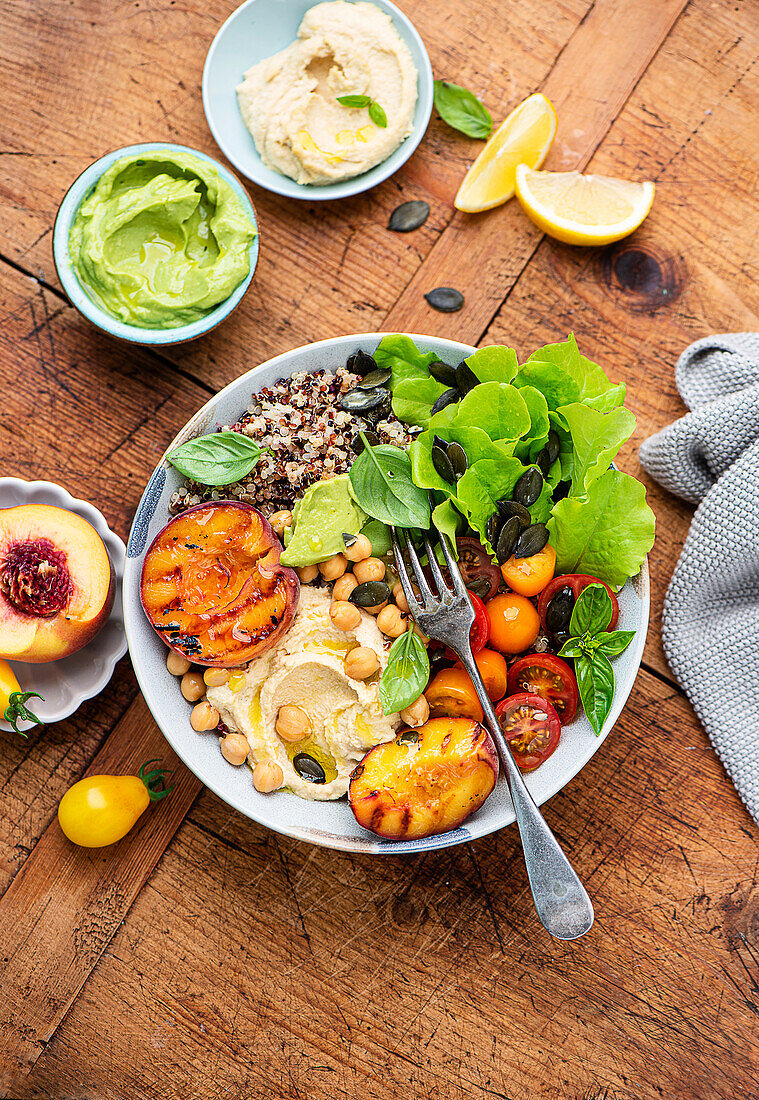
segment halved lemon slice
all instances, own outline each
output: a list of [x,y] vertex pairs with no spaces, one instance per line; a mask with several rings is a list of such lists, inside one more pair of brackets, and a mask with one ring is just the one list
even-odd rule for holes
[[524,100],[505,120],[487,142],[466,174],[454,201],[457,210],[473,213],[483,211],[504,203],[514,195],[516,166],[522,162],[535,169],[542,164],[555,138],[557,127],[557,115],[551,102],[541,93],[535,93]]
[[591,174],[584,175],[577,171],[563,172],[534,171],[526,162],[516,168],[516,192],[518,200],[530,219],[549,236],[567,243],[581,245],[604,245],[621,239],[637,229],[649,213],[654,197],[654,184],[650,182],[637,183]]

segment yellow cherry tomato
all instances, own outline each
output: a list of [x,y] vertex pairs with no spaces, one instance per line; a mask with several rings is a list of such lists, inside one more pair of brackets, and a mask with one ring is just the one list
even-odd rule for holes
[[43,698],[39,693],[22,691],[19,683],[9,663],[5,659],[0,659],[0,714],[12,727],[15,731],[27,738],[27,733],[18,729],[17,724],[19,720],[31,721],[37,724],[41,724],[41,720],[25,705],[31,697]]
[[432,717],[467,717],[479,722],[483,722],[483,711],[471,679],[465,669],[453,667],[441,670],[432,680],[425,692]]
[[509,655],[520,653],[529,648],[535,641],[539,633],[540,623],[538,614],[532,603],[522,595],[511,593],[504,593],[496,596],[485,605],[490,625],[489,644],[503,654]]
[[521,558],[512,557],[501,566],[501,573],[504,580],[512,590],[524,596],[530,597],[539,594],[547,585],[554,576],[556,557],[555,551],[548,543],[542,550],[532,556]]
[[122,839],[132,828],[150,803],[163,798],[173,789],[165,786],[166,769],[160,768],[146,772],[146,768],[159,761],[152,760],[143,764],[138,775],[119,776],[105,775],[89,776],[75,783],[62,798],[58,810],[58,818],[62,830],[69,840],[78,845],[90,848],[110,845]]

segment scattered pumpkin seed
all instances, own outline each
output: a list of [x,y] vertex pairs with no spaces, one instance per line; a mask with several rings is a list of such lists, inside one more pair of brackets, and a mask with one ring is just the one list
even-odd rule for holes
[[391,590],[385,581],[368,581],[355,586],[348,599],[359,607],[364,608],[378,606],[390,600]]
[[307,753],[297,753],[293,759],[293,766],[301,778],[308,782],[316,784],[322,784],[326,782],[326,774],[320,763]]
[[521,527],[526,528],[531,525],[532,519],[528,508],[514,501],[502,500],[497,503],[497,508],[499,513],[505,521],[515,516],[519,519]]
[[389,368],[378,368],[363,377],[356,387],[363,390],[369,390],[383,386],[389,381],[392,375],[392,370]]
[[456,387],[456,369],[450,365],[440,360],[436,360],[431,363],[428,368],[431,375],[435,380],[448,387]]
[[377,369],[377,365],[373,357],[361,350],[358,351],[349,356],[346,362],[346,369],[352,373],[356,374],[363,377],[371,371]]
[[456,384],[463,396],[479,384],[479,380],[465,361],[461,361],[456,369]]
[[442,312],[455,312],[461,309],[464,304],[464,297],[462,293],[454,288],[448,287],[438,287],[423,295],[430,306],[435,309]]
[[434,415],[449,405],[460,400],[461,396],[460,391],[455,387],[451,387],[442,393],[434,403],[431,408],[431,415]]
[[446,452],[443,448],[434,445],[431,449],[431,459],[436,471],[441,478],[449,484],[454,485],[456,481],[456,476],[454,468]]
[[521,476],[516,483],[512,495],[512,499],[528,508],[536,502],[542,490],[543,484],[543,476],[538,467],[533,465],[528,468]]
[[452,466],[457,480],[464,475],[468,467],[468,458],[464,449],[459,443],[454,441],[447,446],[447,456]]
[[548,542],[549,534],[546,526],[541,523],[535,523],[522,532],[514,550],[514,557],[519,558],[531,557],[540,552]]
[[430,205],[424,200],[411,200],[403,203],[393,210],[387,226],[389,230],[397,232],[409,232],[419,228],[424,224],[430,213]]
[[389,395],[385,390],[378,388],[367,390],[357,388],[349,391],[340,397],[339,404],[344,410],[368,413],[386,403]]
[[[379,445],[380,441],[379,436],[374,432],[368,426],[362,430],[371,447]],[[360,435],[357,433],[351,443],[351,449],[356,456],[364,450],[364,443]]]
[[515,515],[505,521],[499,535],[496,547],[496,554],[499,564],[503,564],[510,559],[514,552],[520,538],[521,526],[519,518]]

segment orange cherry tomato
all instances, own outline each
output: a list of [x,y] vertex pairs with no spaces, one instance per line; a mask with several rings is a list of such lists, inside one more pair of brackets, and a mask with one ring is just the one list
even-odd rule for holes
[[[503,656],[496,651],[487,648],[475,655],[475,660],[489,697],[494,702],[500,700],[506,693],[508,685],[508,667]],[[456,668],[462,668],[459,662]]]
[[512,590],[524,596],[530,597],[536,595],[542,591],[554,576],[556,557],[555,551],[548,543],[541,551],[529,557],[519,558],[512,557],[501,566],[501,573],[504,580]]
[[430,717],[467,717],[481,723],[484,717],[482,708],[469,675],[463,668],[454,667],[443,670],[436,675],[426,689],[425,693],[430,709]]
[[515,593],[505,593],[497,596],[486,604],[486,609],[490,626],[490,644],[503,654],[518,654],[529,648],[536,640],[540,627],[540,620],[536,609],[526,597]]

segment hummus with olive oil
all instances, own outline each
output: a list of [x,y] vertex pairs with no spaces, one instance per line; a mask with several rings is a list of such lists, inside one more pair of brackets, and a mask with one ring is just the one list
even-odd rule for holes
[[[302,20],[295,43],[249,69],[237,89],[240,111],[264,164],[301,184],[324,185],[358,176],[386,159],[412,131],[417,97],[417,72],[409,50],[394,27],[390,16],[371,3],[336,0],[311,7]],[[368,107],[348,107],[337,102],[343,96],[364,96],[379,104],[386,116],[387,126],[379,126],[371,119]]]
[[[249,764],[275,762],[282,768],[285,786],[302,798],[312,800],[334,800],[347,793],[351,771],[371,747],[392,740],[401,723],[399,714],[383,715],[378,688],[380,675],[387,663],[385,640],[373,617],[362,611],[359,627],[347,633],[336,628],[329,617],[330,597],[326,590],[302,585],[298,610],[291,628],[276,647],[230,678],[226,684],[208,689],[207,698],[218,710],[226,727],[244,734],[250,745]],[[311,731],[303,741],[292,743],[282,741],[275,730],[278,711],[284,705],[295,705],[307,712]],[[345,656],[358,645],[374,650],[380,663],[380,671],[367,682],[350,679],[344,671]],[[302,777],[292,762],[299,753],[305,753],[315,759],[325,773],[325,783],[314,783]]]

